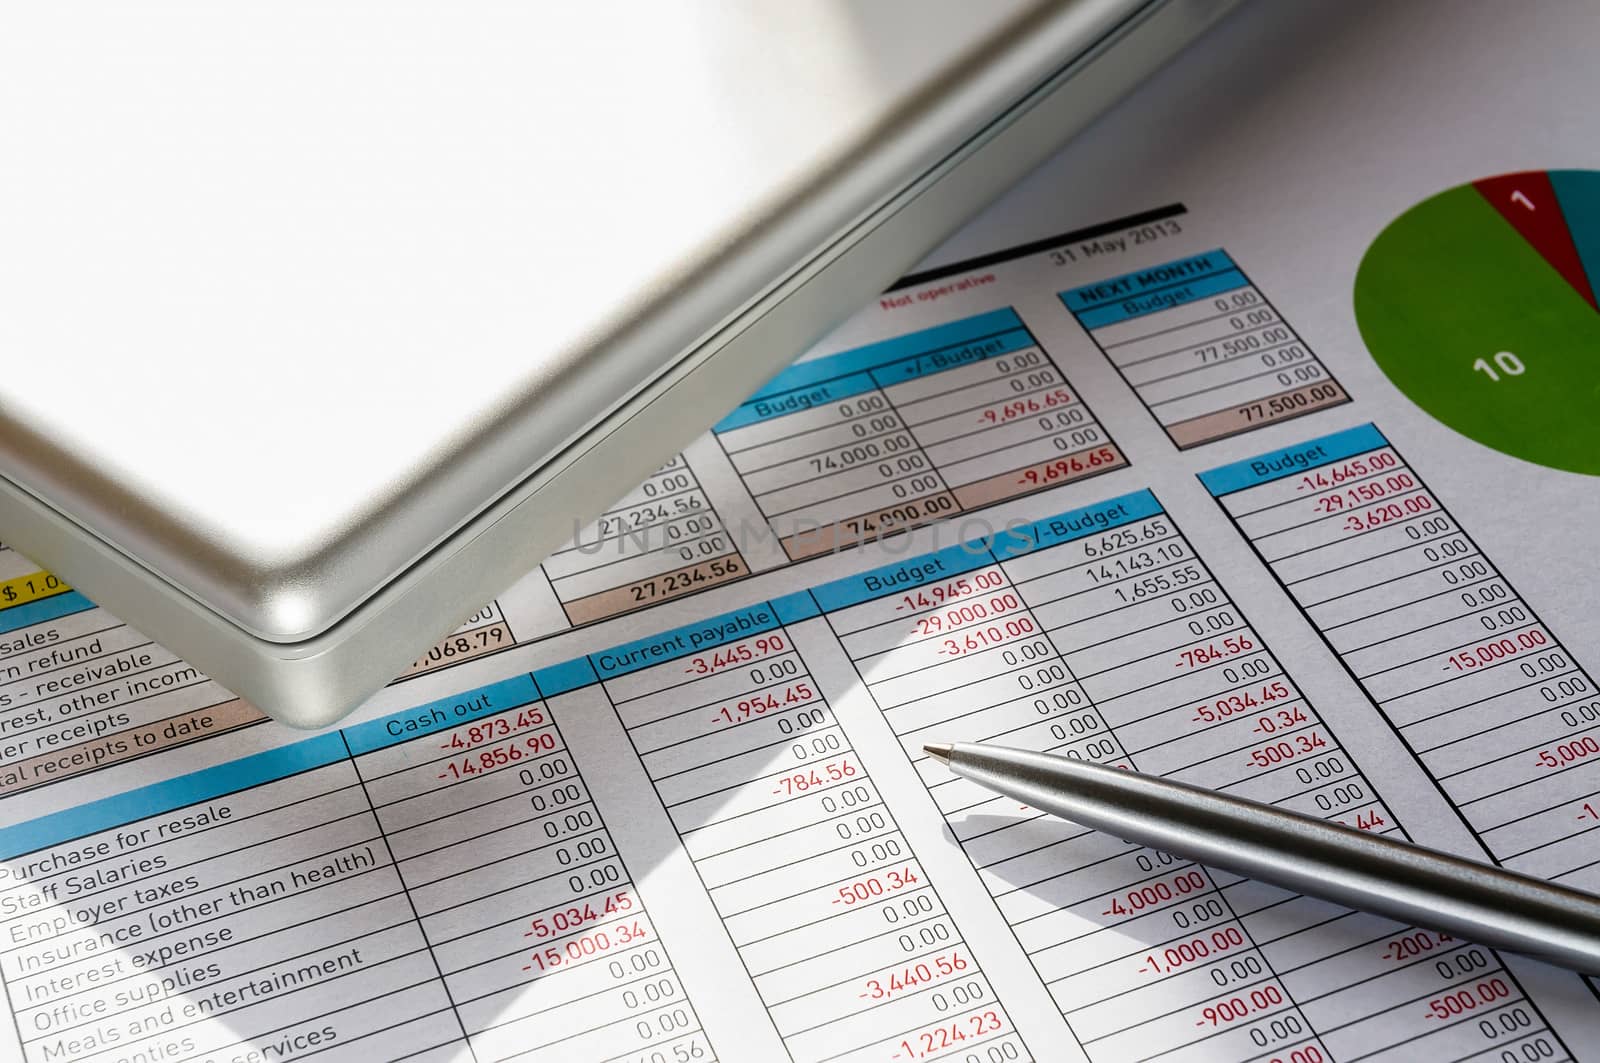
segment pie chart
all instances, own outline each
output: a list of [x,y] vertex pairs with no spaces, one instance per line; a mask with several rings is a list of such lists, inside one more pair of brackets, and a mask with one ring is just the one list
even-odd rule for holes
[[1381,232],[1363,257],[1355,281],[1354,308],[1362,338],[1388,378],[1417,405],[1451,428],[1493,449],[1539,465],[1590,475],[1600,474],[1600,170],[1535,170],[1490,177],[1448,189],[1405,211]]

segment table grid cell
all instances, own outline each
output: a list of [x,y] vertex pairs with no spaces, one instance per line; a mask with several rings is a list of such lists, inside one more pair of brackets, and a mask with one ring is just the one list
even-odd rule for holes
[[1062,301],[1177,446],[1186,449],[1351,401],[1348,394],[1280,313],[1224,251],[1217,249],[1059,293]]
[[792,366],[712,430],[791,561],[831,552],[1128,464],[1120,449],[1012,309],[1005,309]]
[[[466,723],[434,727],[406,741],[353,752],[353,761],[381,827],[405,838],[410,854],[395,861],[418,923],[431,944],[439,972],[477,1059],[515,1058],[533,1048],[588,1056],[649,1049],[655,1041],[697,1033],[700,1025],[582,776],[548,707],[529,692],[510,701],[480,694],[481,706],[469,703]],[[520,801],[521,816],[507,815],[508,796]],[[433,714],[414,713],[411,720],[441,723]]]
[[576,626],[626,613],[747,576],[750,570],[689,462],[680,453],[577,535],[572,543],[553,554],[542,566],[570,622]]
[[0,698],[10,718],[0,745],[0,796],[13,796],[264,722],[267,716],[91,602],[86,596],[0,543]]
[[0,922],[10,946],[0,950],[0,975],[29,1060],[90,1057],[137,1048],[155,1058],[184,1058],[273,1043],[290,1055],[331,1048],[378,1057],[467,1050],[478,1060],[513,1058],[535,1047],[589,1057],[630,1055],[666,1044],[697,1045],[696,1059],[709,1058],[710,1046],[583,780],[532,679],[525,676],[339,731],[320,735],[3,830],[6,873],[0,883]]
[[515,630],[498,599],[490,602],[411,664],[393,682],[398,682],[578,627],[607,620],[745,578],[752,572],[715,504],[685,456],[680,452],[556,551],[534,571],[533,577],[547,584],[553,600],[536,609],[530,630],[528,617],[521,613]]
[[1593,679],[1516,591],[1415,470],[1374,426],[1367,425],[1202,474],[1213,496],[1493,859],[1513,869],[1591,889],[1600,888],[1600,862],[1592,851],[1600,830],[1600,701]]
[[[598,660],[602,688],[616,711],[790,1057],[799,1060],[938,1058],[987,1045],[1022,1045],[949,912],[796,649],[769,605],[745,611],[724,638],[674,632],[646,642],[655,649]],[[952,1000],[965,1001],[966,1013],[949,1014]]]
[[414,677],[513,646],[517,640],[497,601],[492,601],[475,612],[456,629],[429,649],[396,677],[395,682]]
[[[1429,1054],[1443,1027],[1427,1013],[1430,1001],[1494,978],[1514,984],[1490,951],[1274,890],[1032,812],[953,775],[922,752],[923,741],[993,741],[1152,772],[1381,832],[1405,832],[1153,495],[1143,492],[1022,528],[992,544],[974,543],[965,564],[921,558],[820,587],[813,593],[831,627],[1035,969],[1091,1058],[1212,1058],[1224,1043],[1239,1056],[1308,1046],[1342,1059],[1358,1044],[1412,1042]],[[1428,964],[1400,964],[1390,953],[1399,939],[1420,944]],[[1351,993],[1374,986],[1379,1004],[1357,1006]],[[1390,1008],[1402,996],[1416,1006]]]

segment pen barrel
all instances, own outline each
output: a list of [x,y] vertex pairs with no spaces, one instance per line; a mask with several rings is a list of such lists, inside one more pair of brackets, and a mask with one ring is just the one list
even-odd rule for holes
[[1043,754],[978,745],[954,745],[949,765],[954,772],[1047,813],[1156,849],[1301,893],[1540,959],[1586,973],[1600,973],[1600,898],[1533,878],[1304,815],[1151,776]]

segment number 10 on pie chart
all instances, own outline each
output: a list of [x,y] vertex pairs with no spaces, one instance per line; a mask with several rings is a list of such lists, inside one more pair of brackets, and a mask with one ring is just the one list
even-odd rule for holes
[[1357,272],[1354,311],[1365,343],[1384,372],[1414,402],[1449,427],[1503,453],[1554,468],[1600,476],[1600,170],[1556,170],[1513,173],[1457,186],[1418,204],[1393,221],[1370,246]]

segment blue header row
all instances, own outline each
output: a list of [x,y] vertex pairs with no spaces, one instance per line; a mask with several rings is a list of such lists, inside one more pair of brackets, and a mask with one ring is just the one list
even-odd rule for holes
[[1214,295],[1249,285],[1248,280],[1223,249],[1214,250],[1059,293],[1062,300],[1084,328],[1091,330],[1189,303]]
[[1273,481],[1387,446],[1388,441],[1374,424],[1360,426],[1230,464],[1200,474],[1199,479],[1215,498]]
[[76,589],[0,610],[0,634],[95,608],[95,604]]
[[626,644],[589,657],[600,680],[611,679],[720,646],[732,641],[773,630],[783,624],[796,622],[818,614],[818,610],[808,594],[803,592],[727,613]]
[[[343,729],[327,733],[12,826],[0,828],[0,859],[5,859],[236,792],[404,742],[535,702],[541,698],[595,682],[594,674],[584,659],[529,675],[525,674]],[[574,681],[572,664],[581,664],[587,676],[580,682]],[[553,685],[543,689],[535,680],[545,676]]]
[[198,803],[329,764],[348,756],[339,734],[332,732],[124,793],[104,798],[0,829],[0,859],[6,859]]
[[833,611],[954,576],[1004,560],[1086,537],[1163,512],[1152,492],[1143,490],[1035,522],[1012,524],[992,537],[971,540],[949,548],[818,586],[812,592],[824,610]]
[[835,402],[855,395],[1033,346],[1034,341],[1013,309],[1009,307],[789,366],[714,427],[718,433]]
[[360,755],[391,746],[431,731],[438,731],[494,715],[507,709],[522,706],[539,699],[539,691],[532,676],[524,674],[465,693],[429,702],[395,714],[342,729],[352,754]]
[[999,533],[694,623],[600,652],[457,694],[210,768],[0,829],[0,859],[6,859],[256,786],[526,706],[531,703],[708,650],[831,611],[949,578],[1002,560],[1097,534],[1163,512],[1150,491],[1141,491],[1031,523],[1011,525]]

